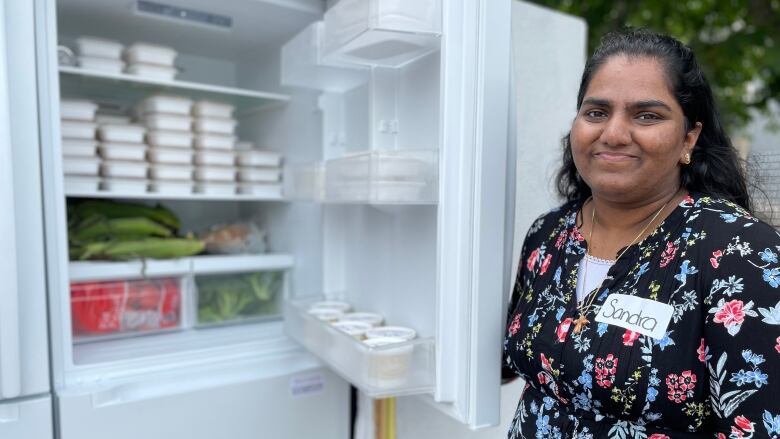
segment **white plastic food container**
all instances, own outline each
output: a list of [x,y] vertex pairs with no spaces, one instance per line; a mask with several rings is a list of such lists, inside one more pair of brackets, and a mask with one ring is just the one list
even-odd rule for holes
[[[381,388],[390,388],[400,386],[406,383],[409,373],[409,367],[414,347],[410,345],[403,344],[405,340],[393,337],[384,337],[380,338],[367,338],[364,342],[369,348],[389,347],[381,349],[370,349],[367,355],[367,359],[368,363],[365,369],[365,379],[370,383]],[[387,346],[389,345],[398,345],[397,347]]]
[[102,158],[106,160],[120,160],[141,161],[145,160],[147,147],[145,144],[124,143],[114,142],[102,142],[98,148],[99,153]]
[[124,62],[117,60],[97,57],[85,56],[79,56],[78,59],[79,66],[86,70],[92,70],[115,74],[121,74],[124,68]]
[[230,135],[233,135],[237,123],[234,119],[230,119],[209,117],[197,117],[192,124],[193,131],[197,133],[206,133]]
[[383,327],[376,327],[367,331],[365,335],[367,339],[380,338],[389,338],[387,337],[397,338],[406,341],[414,339],[416,336],[416,331],[410,328],[398,326],[385,326]]
[[235,157],[233,152],[212,150],[199,150],[195,152],[194,158],[195,164],[201,165],[230,166],[234,164]]
[[144,179],[122,178],[113,178],[109,179],[104,179],[100,184],[100,189],[103,191],[120,193],[125,194],[129,193],[132,194],[142,194],[147,192],[147,181]]
[[372,328],[372,326],[366,323],[362,322],[352,322],[338,321],[331,324],[336,328],[346,333],[354,338],[358,340],[363,340],[365,335],[366,331]]
[[151,130],[164,130],[189,132],[191,128],[192,118],[189,116],[175,114],[153,113],[148,113],[143,116],[143,122],[145,126]]
[[61,118],[67,120],[90,121],[94,121],[96,111],[98,107],[94,102],[88,100],[66,99],[62,99],[60,102],[60,114]]
[[282,198],[282,184],[253,183],[239,183],[237,190],[238,194],[257,197],[276,198]]
[[179,148],[150,148],[147,152],[147,158],[149,162],[156,163],[169,164],[192,165],[192,153],[190,150]]
[[142,126],[130,124],[103,124],[98,127],[99,138],[105,142],[110,142],[133,143],[140,144],[144,142],[144,136],[146,129]]
[[153,64],[155,65],[172,67],[174,65],[177,51],[170,47],[146,43],[133,43],[132,45],[125,49],[124,54],[125,60],[129,63]]
[[193,101],[191,99],[179,96],[163,95],[160,94],[149,97],[143,100],[138,107],[141,113],[153,113],[151,112],[178,114],[183,115],[189,115],[191,110]]
[[339,320],[344,313],[336,309],[328,308],[312,308],[306,312],[311,315],[324,322],[333,323]]
[[152,64],[132,64],[126,67],[126,73],[136,75],[147,78],[168,81],[172,81],[175,77],[178,70],[172,67],[154,65]]
[[125,125],[131,123],[131,118],[128,116],[108,114],[101,114],[99,113],[95,115],[95,122],[99,124],[116,124]]
[[93,122],[73,121],[66,121],[61,121],[61,134],[64,139],[85,139],[90,140],[95,139],[95,134],[97,125]]
[[147,163],[143,162],[121,161],[104,161],[100,166],[100,173],[102,177],[114,178],[145,179],[147,174]]
[[89,193],[98,191],[101,180],[99,177],[93,176],[82,176],[66,175],[64,179],[66,194],[77,193]]
[[238,181],[245,182],[277,182],[281,180],[281,170],[277,168],[239,168],[237,175]]
[[[193,167],[189,165],[164,164],[154,163],[149,166],[149,170],[148,177],[153,180],[180,181],[191,181],[193,176]],[[190,192],[191,190],[191,183],[190,185]]]
[[193,136],[191,132],[160,130],[148,131],[146,138],[148,144],[154,147],[175,148],[185,148],[190,149],[192,146],[192,142]]
[[70,139],[63,139],[62,144],[63,156],[80,157],[96,157],[98,142],[94,140]]
[[86,56],[103,58],[119,60],[121,56],[123,45],[117,41],[89,36],[82,36],[75,39],[77,53],[82,56]]
[[384,321],[384,317],[380,315],[375,313],[365,312],[354,312],[350,313],[347,313],[342,316],[340,320],[342,321],[357,322],[364,322],[369,324],[373,327],[376,327],[382,325]]
[[275,152],[259,150],[253,150],[249,151],[238,151],[236,155],[236,162],[239,166],[260,167],[279,167],[281,164],[282,158],[281,154]]
[[212,182],[196,182],[194,188],[195,193],[207,195],[213,195],[226,196],[235,195],[236,191],[236,187],[234,183]]
[[172,195],[187,195],[193,193],[193,186],[192,182],[186,181],[153,181],[149,183],[149,192],[154,193]]
[[308,309],[315,309],[319,308],[324,309],[336,309],[344,313],[350,311],[352,307],[349,303],[342,301],[326,300],[313,303]]
[[235,107],[230,104],[204,100],[200,100],[193,105],[192,110],[193,116],[204,117],[231,118]]
[[196,181],[215,182],[234,182],[235,180],[236,171],[234,167],[228,166],[199,166],[195,168],[194,177]]
[[63,157],[63,170],[65,175],[99,176],[99,171],[101,160],[96,157]]
[[226,150],[224,149],[232,150],[235,144],[235,136],[211,134],[201,134],[203,133],[194,135],[194,147],[197,149],[219,149]]

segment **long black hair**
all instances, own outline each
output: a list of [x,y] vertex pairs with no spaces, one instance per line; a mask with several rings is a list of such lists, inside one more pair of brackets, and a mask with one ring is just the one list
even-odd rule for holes
[[[691,191],[732,201],[746,209],[751,211],[751,201],[744,169],[733,146],[724,131],[711,89],[691,49],[674,38],[642,29],[628,29],[604,35],[600,45],[586,63],[582,77],[577,98],[577,110],[579,111],[586,91],[593,76],[613,56],[648,57],[656,60],[663,66],[671,89],[685,116],[686,133],[699,121],[702,125],[702,129],[691,155],[691,163],[681,167],[681,186]],[[591,196],[591,190],[578,173],[573,160],[569,133],[563,138],[563,161],[557,175],[557,190],[562,197],[570,201]]]

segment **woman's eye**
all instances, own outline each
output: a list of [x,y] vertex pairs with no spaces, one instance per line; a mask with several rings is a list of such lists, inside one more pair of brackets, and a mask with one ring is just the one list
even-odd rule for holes
[[637,119],[645,121],[656,120],[660,120],[660,118],[658,115],[651,113],[643,113],[639,115],[638,114]]
[[584,113],[586,117],[591,118],[602,118],[606,117],[606,113],[600,110],[589,110]]

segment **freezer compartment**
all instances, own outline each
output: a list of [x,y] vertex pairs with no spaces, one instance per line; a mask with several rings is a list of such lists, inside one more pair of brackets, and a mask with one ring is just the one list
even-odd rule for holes
[[287,86],[299,87],[334,92],[344,92],[368,81],[368,69],[355,67],[357,66],[329,64],[323,60],[322,51],[322,40],[324,24],[321,20],[308,26],[283,46],[281,50],[281,84]]
[[287,302],[285,306],[284,325],[286,333],[323,361],[332,369],[367,395],[373,398],[381,398],[434,392],[435,353],[433,338],[418,338],[402,342],[378,346],[371,346],[307,312],[311,305],[325,299],[321,297],[307,299]]
[[74,341],[86,341],[101,338],[111,338],[178,329],[181,325],[182,298],[186,290],[186,281],[179,277],[164,277],[151,279],[74,282],[70,284],[72,327]]
[[285,276],[285,271],[260,271],[240,273],[196,275],[194,279],[195,289],[197,325],[202,326],[254,322],[280,317],[281,311],[281,302],[284,294]]
[[441,0],[342,0],[324,14],[324,52],[327,61],[353,63],[378,66],[397,67],[438,49],[441,32]]
[[436,150],[398,150],[396,151],[372,151],[355,154],[326,162],[325,177],[325,201],[340,203],[402,204],[428,204],[437,202],[437,185],[438,171]]

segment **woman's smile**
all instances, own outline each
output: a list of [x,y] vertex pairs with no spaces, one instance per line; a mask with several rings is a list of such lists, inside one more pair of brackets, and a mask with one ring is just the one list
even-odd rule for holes
[[622,163],[633,162],[639,158],[635,156],[630,154],[619,152],[615,152],[603,151],[601,152],[597,152],[593,154],[594,158],[601,160],[608,163]]

